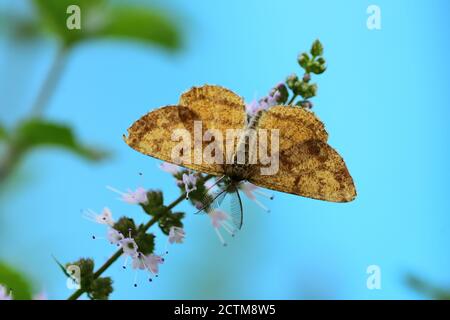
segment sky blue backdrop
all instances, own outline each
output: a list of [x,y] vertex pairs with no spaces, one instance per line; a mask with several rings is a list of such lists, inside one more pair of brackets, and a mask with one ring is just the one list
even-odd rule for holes
[[[89,239],[92,233],[101,234],[104,229],[81,218],[80,209],[109,206],[115,215],[128,214],[139,220],[145,219],[138,208],[121,203],[105,186],[162,188],[169,202],[179,194],[172,179],[156,167],[159,162],[134,152],[123,143],[121,136],[132,122],[152,108],[177,102],[180,93],[193,85],[220,84],[249,99],[263,95],[276,83],[292,72],[301,72],[296,62],[297,53],[306,50],[317,37],[323,42],[329,67],[325,74],[317,78],[319,93],[314,100],[316,113],[326,123],[331,143],[344,157],[357,186],[358,198],[350,204],[333,204],[277,193],[269,214],[246,202],[246,222],[242,231],[226,248],[221,247],[206,217],[187,214],[185,244],[173,248],[156,282],[148,286],[141,274],[142,285],[133,289],[133,272],[123,272],[118,262],[107,273],[115,280],[114,298],[140,298],[145,299],[176,298],[323,298],[362,299],[421,298],[404,284],[405,275],[412,271],[442,285],[450,283],[449,219],[448,186],[449,175],[448,124],[450,95],[448,89],[450,68],[446,58],[450,55],[448,1],[240,1],[175,1],[164,4],[178,16],[186,34],[186,48],[179,54],[169,56],[157,50],[108,42],[86,44],[76,49],[48,110],[49,118],[71,122],[81,138],[116,153],[113,160],[103,164],[91,165],[61,151],[35,153],[27,159],[19,176],[22,182],[13,184],[8,194],[1,199],[6,215],[2,216],[1,257],[29,274],[38,288],[45,288],[51,298],[66,298],[71,292],[65,287],[65,279],[51,259],[51,253],[64,262],[91,255],[99,265],[114,251],[107,243]],[[26,111],[51,61],[54,47],[50,42],[12,48],[2,39],[0,58],[2,88],[0,117],[11,124]],[[366,28],[366,7],[374,3],[382,8],[382,30],[372,32]],[[366,267],[373,264],[380,265],[382,272],[382,290],[366,289]],[[184,203],[181,207],[191,214],[194,210]],[[162,250],[166,239],[160,237],[158,247]]]

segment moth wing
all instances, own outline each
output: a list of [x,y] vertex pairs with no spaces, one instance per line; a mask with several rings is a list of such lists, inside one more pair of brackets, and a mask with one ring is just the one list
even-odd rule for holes
[[[268,130],[279,129],[279,151],[290,149],[292,146],[305,141],[314,139],[326,142],[328,138],[328,133],[326,132],[324,124],[316,117],[314,113],[302,108],[283,106],[274,106],[267,110],[262,112],[257,125],[258,129],[266,129]],[[271,135],[268,135],[269,147],[271,144]]]
[[217,129],[221,131],[225,139],[226,129],[243,129],[246,123],[246,118],[245,107],[243,99],[230,90],[219,86],[211,85],[205,85],[201,87],[194,87],[181,95],[179,104],[187,107],[195,113],[202,121],[203,129]]
[[223,175],[223,166],[220,164],[202,162],[197,165],[194,160],[194,143],[190,143],[190,150],[191,156],[189,160],[181,157],[174,161],[172,154],[173,150],[180,144],[180,141],[173,141],[172,134],[177,130],[188,130],[190,137],[194,137],[194,128],[192,123],[193,119],[200,119],[196,113],[184,106],[177,106],[173,105],[163,107],[148,113],[135,122],[128,130],[128,136],[124,136],[125,142],[132,148],[139,152],[167,162],[172,163],[194,170],[215,175]]
[[289,149],[280,150],[279,157],[279,169],[277,173],[272,175],[263,175],[255,174],[248,181],[262,187],[315,199],[336,202],[348,202],[353,200],[356,196],[356,191],[353,180],[342,157],[331,147],[326,142],[319,140],[309,140],[293,145]]

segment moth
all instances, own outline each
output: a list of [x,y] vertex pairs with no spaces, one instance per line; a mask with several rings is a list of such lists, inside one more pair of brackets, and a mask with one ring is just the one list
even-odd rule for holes
[[[322,122],[310,111],[303,108],[282,105],[273,107],[249,117],[245,110],[244,99],[224,87],[210,85],[194,87],[182,94],[177,105],[168,105],[147,113],[128,128],[128,136],[124,136],[125,142],[132,148],[146,155],[193,170],[216,176],[223,185],[222,189],[213,196],[213,203],[203,203],[203,209],[207,209],[213,205],[219,205],[227,193],[235,197],[232,219],[238,230],[243,224],[242,203],[239,193],[239,185],[244,181],[273,190],[325,201],[338,202],[350,202],[357,196],[353,180],[342,157],[327,143],[328,135]],[[202,125],[202,134],[210,129],[225,135],[228,129],[241,129],[244,133],[251,129],[275,130],[279,132],[277,151],[279,166],[275,174],[260,174],[263,164],[257,161],[250,161],[249,152],[252,148],[245,134],[239,140],[234,153],[226,153],[225,148],[214,151],[221,153],[222,159],[228,159],[223,163],[193,161],[194,145],[190,146],[189,156],[173,161],[173,151],[179,142],[172,140],[174,131],[183,130],[195,136],[195,123],[200,121]],[[245,156],[243,161],[236,156],[237,150],[244,150]]]

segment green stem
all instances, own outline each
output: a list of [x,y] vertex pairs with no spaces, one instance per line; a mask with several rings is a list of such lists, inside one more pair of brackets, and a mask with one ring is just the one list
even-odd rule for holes
[[287,105],[291,105],[297,97],[298,95],[299,94],[294,94],[287,104]]
[[41,117],[51,97],[54,92],[57,85],[63,73],[69,48],[65,46],[60,46],[57,51],[54,59],[42,86],[35,100],[30,113],[30,117]]
[[[63,72],[69,47],[61,46],[58,50],[46,77],[32,106],[29,114],[26,118],[41,117],[46,107]],[[14,169],[18,164],[23,155],[23,150],[17,146],[13,136],[7,143],[5,152],[3,157],[0,161],[0,184],[4,182],[14,170]]]
[[[162,215],[173,208],[181,202],[186,199],[186,193],[182,193],[177,199],[175,199],[172,203],[167,206],[165,210],[158,215],[154,217],[145,224],[143,228],[140,232],[145,233],[153,225],[158,222]],[[122,249],[119,249],[94,273],[94,279],[99,278],[123,253]],[[67,300],[76,300],[86,291],[80,288],[71,295]],[[204,183],[208,180],[213,177],[211,175],[207,175],[204,179]]]

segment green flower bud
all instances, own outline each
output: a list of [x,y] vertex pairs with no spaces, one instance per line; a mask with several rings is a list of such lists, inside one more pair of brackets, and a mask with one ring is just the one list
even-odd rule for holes
[[315,74],[321,74],[326,70],[326,66],[324,64],[320,64],[318,61],[314,61],[316,62],[312,63],[310,70]]
[[319,57],[317,60],[318,63],[322,65],[325,65],[326,61],[323,57]]
[[286,82],[287,86],[292,90],[294,89],[295,82],[298,80],[298,76],[295,73],[291,74],[291,75],[287,77]]
[[313,43],[310,51],[313,57],[315,57],[319,56],[323,54],[323,46],[319,40],[318,39],[313,42],[315,43]]
[[310,59],[309,55],[307,53],[303,53],[299,55],[297,60],[299,64],[302,68],[307,69]]
[[110,297],[109,296],[113,291],[112,283],[113,283],[112,279],[109,277],[102,277],[104,278],[99,278],[94,281],[93,282],[90,289],[89,294],[92,299],[97,300],[106,300]]
[[303,98],[306,99],[313,97],[317,94],[317,84],[310,84],[312,85],[308,85],[304,93],[303,95],[302,93]]

